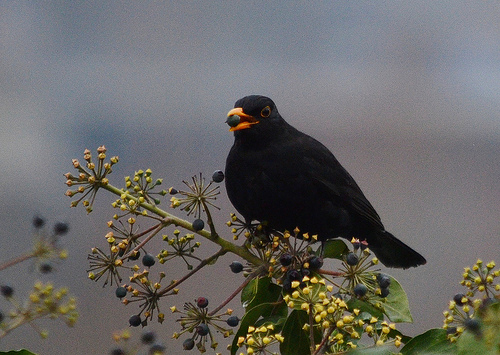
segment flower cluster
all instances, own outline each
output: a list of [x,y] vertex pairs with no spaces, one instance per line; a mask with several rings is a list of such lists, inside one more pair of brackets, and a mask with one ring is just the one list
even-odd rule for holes
[[110,351],[110,355],[120,355],[145,354],[144,349],[148,354],[157,355],[167,354],[167,348],[159,341],[156,333],[152,331],[144,331],[140,336],[140,340],[131,344],[132,340],[132,335],[129,329],[113,332],[112,337],[117,344],[117,346]]
[[15,329],[25,324],[30,323],[40,334],[45,339],[48,335],[47,331],[38,329],[32,322],[37,319],[45,317],[56,318],[62,319],[68,326],[72,327],[78,319],[78,313],[76,309],[76,299],[72,297],[68,296],[68,288],[55,289],[52,283],[48,283],[44,284],[36,281],[26,303],[22,304],[16,301],[13,296],[13,289],[9,286],[1,286],[1,294],[15,306],[8,314],[8,319],[1,319],[0,339]]
[[267,350],[274,345],[283,342],[284,338],[282,335],[276,332],[272,324],[267,325],[263,325],[259,327],[249,326],[246,337],[238,337],[237,343],[239,347],[246,346],[246,355],[263,354],[278,354]]
[[69,232],[69,227],[67,223],[59,222],[54,225],[51,232],[44,228],[45,224],[45,220],[37,215],[33,220],[33,226],[35,227],[34,242],[32,252],[26,256],[35,258],[37,268],[40,272],[45,274],[51,272],[53,269],[53,262],[59,260],[68,258],[68,252],[59,245],[59,238]]
[[463,279],[460,283],[468,288],[467,295],[472,298],[477,293],[484,293],[486,297],[492,297],[500,292],[500,283],[494,283],[496,277],[500,277],[500,269],[496,270],[492,270],[496,267],[494,260],[484,265],[483,261],[479,259],[472,268],[468,267],[464,268]]
[[451,342],[456,342],[463,332],[467,330],[476,334],[480,334],[480,323],[479,319],[484,308],[495,299],[498,299],[500,295],[500,284],[495,284],[495,279],[500,276],[500,270],[494,270],[496,262],[492,261],[484,265],[483,260],[478,260],[473,266],[464,268],[463,279],[460,283],[467,288],[466,293],[457,293],[450,302],[447,310],[443,312],[444,318],[443,328],[447,330],[448,338]]
[[84,152],[84,159],[86,163],[83,165],[76,159],[72,159],[73,167],[79,172],[76,176],[68,172],[64,175],[66,178],[66,185],[69,187],[76,187],[76,190],[67,190],[65,195],[72,197],[78,194],[84,194],[80,198],[71,202],[71,207],[76,207],[81,200],[89,214],[92,210],[92,206],[97,192],[100,187],[107,185],[109,181],[107,177],[112,171],[112,166],[118,162],[118,156],[111,157],[110,162],[105,162],[106,156],[106,149],[104,146],[100,146],[97,150],[98,155],[97,156],[98,159],[97,164],[93,161],[91,152],[87,148]]
[[[200,352],[206,352],[206,344],[210,337],[210,347],[215,350],[219,344],[215,340],[213,332],[216,331],[222,333],[224,337],[228,337],[233,334],[233,331],[222,326],[221,323],[225,323],[232,327],[238,325],[238,318],[231,315],[233,311],[229,309],[222,313],[216,314],[208,313],[208,299],[204,297],[200,297],[195,300],[195,304],[189,302],[184,304],[183,311],[179,310],[174,306],[170,308],[173,313],[180,313],[181,315],[177,322],[179,322],[183,330],[173,334],[173,338],[177,338],[186,333],[194,334],[183,342],[183,349],[190,350],[194,348],[195,344]],[[225,320],[225,316],[231,316]]]
[[174,195],[178,193],[184,197],[178,198],[174,196],[171,199],[171,208],[181,207],[181,210],[187,212],[188,216],[192,214],[198,218],[200,218],[202,212],[208,212],[208,206],[211,206],[220,209],[211,201],[216,200],[216,196],[220,194],[219,186],[212,187],[212,183],[216,182],[212,179],[207,185],[205,179],[200,172],[199,176],[196,175],[192,177],[192,183],[185,181],[182,182],[190,189],[187,191],[177,190],[173,188],[169,189],[170,194]]
[[135,172],[133,178],[130,178],[130,176],[125,177],[126,185],[127,190],[132,191],[131,195],[137,198],[141,203],[144,202],[157,205],[160,204],[160,200],[158,198],[154,197],[155,195],[164,196],[168,193],[165,189],[157,192],[153,191],[156,187],[162,184],[163,179],[157,179],[153,181],[151,168],[144,171],[140,170]]
[[[143,204],[159,205],[161,201],[156,196],[164,196],[168,193],[166,190],[154,191],[154,189],[162,184],[162,179],[157,179],[153,181],[151,168],[146,170],[139,170],[135,172],[133,178],[129,176],[125,177],[125,188],[123,189],[119,199],[112,203],[112,206],[121,210],[123,214],[115,214],[112,218],[117,219],[130,215],[138,216],[136,215],[148,216],[148,211],[144,209]],[[150,217],[152,218],[159,219],[156,217]]]
[[155,312],[158,313],[157,318],[159,323],[164,322],[165,315],[160,310],[159,300],[163,297],[177,294],[179,290],[175,288],[168,292],[163,292],[161,282],[165,276],[165,273],[160,272],[158,281],[154,282],[150,279],[150,270],[144,270],[141,272],[136,272],[129,278],[130,284],[122,286],[117,289],[117,296],[123,297],[128,294],[131,296],[129,298],[125,298],[121,301],[126,305],[133,302],[140,302],[139,306],[140,310],[139,314],[135,316],[144,317],[144,321],[141,318],[141,322],[136,324],[130,324],[134,326],[141,324],[144,326],[147,325],[147,321],[153,319]]
[[[313,326],[319,329],[324,335],[324,340],[322,344],[318,344],[315,348],[323,347],[330,352],[344,352],[357,347],[363,333],[373,339],[374,345],[379,346],[392,341],[398,348],[401,344],[401,336],[394,334],[395,324],[373,316],[356,308],[349,309],[347,301],[336,295],[332,295],[333,285],[326,285],[325,279],[314,276],[310,278],[306,276],[300,281],[292,282],[293,293],[283,296],[289,308],[306,311],[314,321]],[[308,330],[312,324],[306,324],[303,329]]]
[[200,261],[199,258],[193,255],[196,249],[200,247],[201,243],[194,241],[194,234],[186,234],[180,237],[180,231],[176,229],[173,233],[174,237],[169,238],[168,235],[163,235],[163,240],[167,242],[170,248],[168,249],[162,249],[157,256],[161,264],[162,264],[174,258],[179,257],[187,264],[188,269],[192,270],[193,266],[188,262],[187,258],[192,258]]
[[240,235],[244,235],[249,245],[254,245],[257,243],[252,243],[252,237],[257,236],[262,232],[264,226],[259,223],[248,223],[239,218],[236,214],[232,213],[230,215],[230,220],[225,224],[231,228],[231,232],[233,236],[233,240],[239,240]]
[[[106,278],[104,285],[116,283],[117,284],[121,283],[120,269],[129,269],[129,267],[125,266],[123,256],[130,244],[128,238],[122,239],[116,238],[114,232],[108,232],[105,237],[110,251],[106,253],[97,247],[92,248],[91,254],[88,255],[88,258],[90,266],[88,270],[87,269],[89,279],[97,281],[106,274]],[[134,253],[131,257],[137,258],[139,253]],[[108,226],[112,227],[115,225],[111,222],[108,222]],[[134,266],[132,270],[137,271],[138,267]]]

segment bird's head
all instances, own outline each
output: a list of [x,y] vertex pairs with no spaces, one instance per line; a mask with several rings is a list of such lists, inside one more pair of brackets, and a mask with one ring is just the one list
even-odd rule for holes
[[270,130],[274,126],[284,121],[279,114],[273,101],[268,97],[257,95],[250,95],[238,100],[235,104],[233,109],[228,112],[226,123],[231,127],[229,130],[236,133],[243,130],[254,131],[259,131]]

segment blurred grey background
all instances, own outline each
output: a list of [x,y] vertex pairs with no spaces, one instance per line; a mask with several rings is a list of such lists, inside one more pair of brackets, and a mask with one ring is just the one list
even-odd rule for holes
[[[1,261],[30,249],[33,214],[41,214],[48,222],[69,221],[72,231],[62,240],[70,254],[69,260],[56,266],[55,274],[37,275],[29,262],[0,274],[0,282],[15,285],[17,296],[25,296],[36,278],[67,286],[79,299],[80,321],[71,330],[55,322],[44,321],[36,323],[51,333],[44,341],[27,325],[0,341],[0,351],[24,346],[40,354],[107,354],[112,347],[111,333],[128,327],[127,319],[138,310],[132,305],[125,307],[114,297],[114,288],[103,288],[87,279],[87,254],[92,246],[105,246],[106,222],[116,212],[109,208],[114,196],[101,192],[93,214],[87,216],[83,208],[70,209],[63,174],[71,170],[71,158],[82,158],[83,150],[105,144],[109,155],[120,155],[120,161],[110,178],[113,185],[123,186],[123,176],[148,167],[169,186],[181,186],[181,181],[201,171],[209,177],[214,170],[222,169],[233,138],[224,122],[226,113],[241,96],[261,93],[274,99],[284,119],[327,145],[355,178],[381,216],[387,229],[427,257],[428,265],[410,270],[388,270],[407,290],[415,322],[397,327],[411,336],[442,324],[442,313],[451,297],[462,289],[459,283],[463,267],[471,265],[479,258],[500,262],[500,224],[498,204],[500,197],[500,8],[498,1],[369,1],[302,2],[284,1],[172,2],[48,1],[43,2],[5,1],[0,3],[0,193]],[[182,341],[169,340],[177,329],[167,308],[205,295],[215,307],[243,280],[228,270],[233,257],[227,256],[182,287],[179,295],[162,302],[168,321],[151,325],[170,352],[180,351]],[[223,190],[218,202],[222,210],[214,212],[222,236],[231,237],[223,224],[233,210]],[[184,269],[165,266],[170,278],[179,278]],[[6,312],[9,305],[0,299],[0,310]],[[226,341],[220,337],[220,351],[224,352]],[[228,305],[240,311],[237,300]],[[132,329],[136,340],[140,330]]]

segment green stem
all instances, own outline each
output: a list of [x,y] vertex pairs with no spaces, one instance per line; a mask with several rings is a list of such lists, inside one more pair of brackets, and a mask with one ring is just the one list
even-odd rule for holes
[[192,226],[192,223],[188,221],[175,216],[151,204],[145,202],[141,202],[135,197],[124,191],[109,184],[104,185],[100,183],[99,187],[111,192],[116,195],[121,196],[125,194],[127,199],[133,200],[142,207],[152,213],[162,217],[164,226],[172,225],[179,226],[203,237],[220,246],[226,252],[230,252],[237,255],[255,265],[259,265],[263,264],[263,261],[251,253],[245,248],[228,241],[220,237],[217,233],[213,234],[207,230],[195,231]]

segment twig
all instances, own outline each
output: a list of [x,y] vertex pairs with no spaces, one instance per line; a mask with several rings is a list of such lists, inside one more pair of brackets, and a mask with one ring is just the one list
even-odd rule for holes
[[264,266],[261,266],[247,276],[244,282],[219,306],[209,313],[209,316],[213,316],[215,314],[220,310],[235,297],[247,286],[249,282],[253,280],[254,278],[265,270]]

